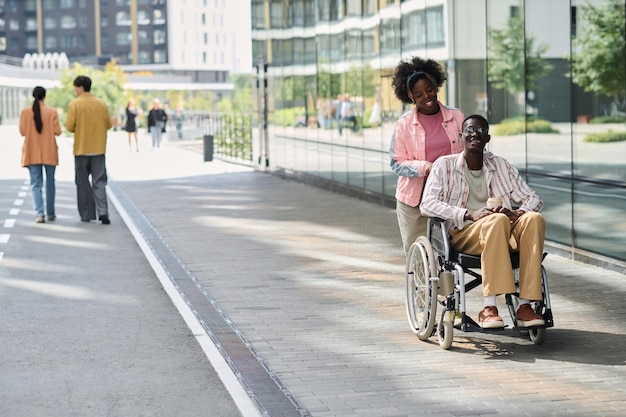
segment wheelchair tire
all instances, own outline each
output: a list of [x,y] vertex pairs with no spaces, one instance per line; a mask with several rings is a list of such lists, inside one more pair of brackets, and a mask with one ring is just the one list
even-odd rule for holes
[[443,316],[439,327],[437,330],[438,338],[440,347],[445,350],[448,350],[451,346],[453,342],[454,334],[454,329],[453,324],[455,312],[446,311]]
[[433,333],[435,322],[437,303],[436,293],[437,289],[430,278],[436,276],[437,271],[432,246],[426,237],[420,235],[410,248],[406,263],[406,307],[408,320],[412,331],[417,334],[419,340],[427,340]]
[[529,336],[531,341],[536,345],[540,345],[544,342],[546,334],[546,328],[538,328],[536,329],[529,329]]

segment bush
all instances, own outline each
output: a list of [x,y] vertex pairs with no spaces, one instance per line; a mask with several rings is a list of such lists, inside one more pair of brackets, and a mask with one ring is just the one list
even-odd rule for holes
[[601,143],[608,143],[613,142],[626,141],[626,132],[618,132],[610,130],[608,132],[592,133],[585,136],[583,140],[584,142]]
[[491,130],[493,135],[502,136],[508,136],[527,133],[559,133],[559,130],[553,128],[550,122],[542,119],[528,120],[528,121],[522,118],[517,118],[515,119],[505,119],[500,123],[494,126]]
[[288,108],[278,109],[274,111],[273,124],[278,126],[289,127],[289,126],[293,127],[295,124],[298,115],[304,116],[305,112],[304,107],[295,107],[293,108]]
[[626,122],[626,118],[623,116],[598,116],[600,117],[595,117],[590,120],[589,123],[592,124],[597,124],[616,123],[624,123]]

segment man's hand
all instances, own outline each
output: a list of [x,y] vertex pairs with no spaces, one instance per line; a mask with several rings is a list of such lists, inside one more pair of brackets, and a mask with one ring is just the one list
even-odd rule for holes
[[475,211],[471,210],[467,210],[465,216],[464,215],[464,220],[470,220],[474,222],[482,218],[492,214],[494,213],[493,209],[487,208],[488,207],[483,207],[480,209]]
[[506,208],[502,207],[500,207],[493,209],[489,209],[494,213],[502,213],[506,215],[508,215],[507,216],[511,222],[514,222],[520,218],[524,213],[524,211],[520,210],[510,210]]
[[480,209],[475,211],[467,210],[463,220],[470,220],[474,222],[482,218],[495,213],[500,213],[504,214],[508,217],[511,222],[514,222],[525,213],[521,210],[510,210],[504,207],[490,208],[484,207]]

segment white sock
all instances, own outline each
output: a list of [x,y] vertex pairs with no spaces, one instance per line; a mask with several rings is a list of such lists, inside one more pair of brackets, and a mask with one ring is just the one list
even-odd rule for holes
[[491,295],[493,296],[488,296],[484,297],[484,300],[483,307],[492,306],[496,306],[496,295]]
[[518,301],[520,306],[524,304],[530,304],[530,300],[519,298]]

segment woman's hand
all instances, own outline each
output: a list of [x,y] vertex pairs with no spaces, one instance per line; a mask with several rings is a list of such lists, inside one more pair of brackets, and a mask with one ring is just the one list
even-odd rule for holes
[[433,163],[429,162],[426,162],[425,166],[424,164],[424,177],[427,177],[430,173],[432,169]]

